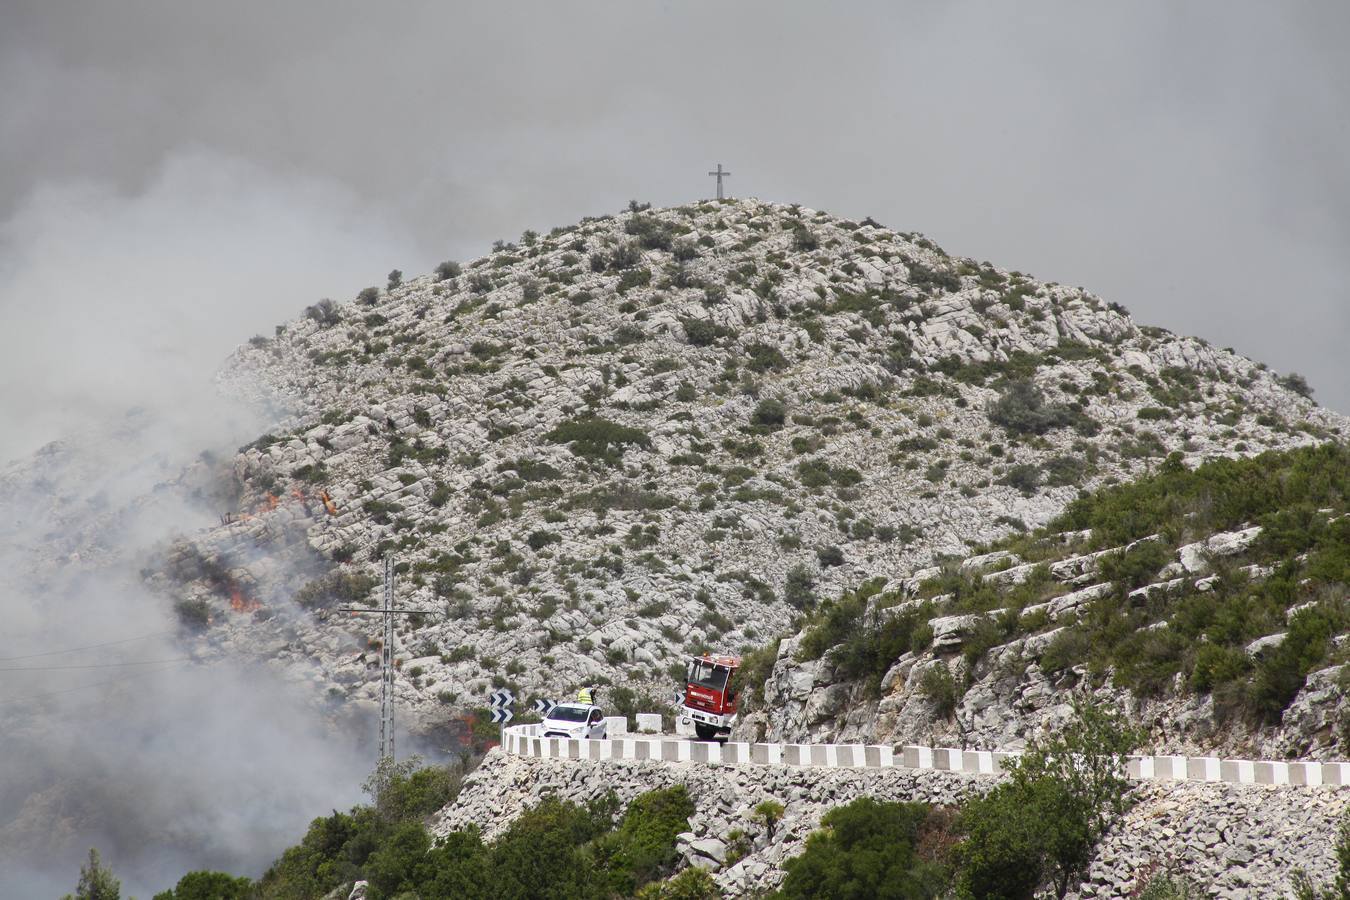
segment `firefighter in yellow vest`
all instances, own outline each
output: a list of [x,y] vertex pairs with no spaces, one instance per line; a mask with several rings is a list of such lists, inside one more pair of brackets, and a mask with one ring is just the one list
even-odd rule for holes
[[593,687],[582,687],[577,694],[577,702],[582,704],[591,705],[595,705],[595,696],[598,690]]

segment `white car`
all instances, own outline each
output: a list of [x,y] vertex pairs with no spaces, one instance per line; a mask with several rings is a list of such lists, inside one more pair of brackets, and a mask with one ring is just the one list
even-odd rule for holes
[[607,729],[603,713],[598,706],[579,703],[563,703],[554,706],[545,716],[540,727],[540,731],[544,737],[554,737],[574,739],[607,739]]

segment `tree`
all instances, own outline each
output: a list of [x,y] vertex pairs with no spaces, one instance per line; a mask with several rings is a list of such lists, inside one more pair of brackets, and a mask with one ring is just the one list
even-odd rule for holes
[[413,756],[400,762],[388,758],[382,759],[375,770],[362,786],[365,792],[370,795],[376,811],[383,820],[393,823],[422,819],[444,806],[451,798],[456,786],[454,778],[446,768],[441,766],[423,767],[421,757]]
[[1085,870],[1097,841],[1125,810],[1128,787],[1126,756],[1143,739],[1139,731],[1127,725],[1122,715],[1090,701],[1075,702],[1075,718],[1062,730],[1048,739],[1031,742],[1022,757],[1008,764],[1010,778],[985,797],[971,802],[960,817],[966,837],[960,848],[962,888],[976,896],[1030,898],[1043,881],[1050,881],[1057,897],[1063,898],[1076,878]]
[[402,284],[403,274],[400,269],[394,269],[387,275],[387,290],[392,290],[398,287]]
[[152,900],[248,900],[252,895],[253,885],[249,878],[232,876],[227,873],[215,871],[195,871],[184,875],[173,889],[156,894]]
[[66,895],[65,900],[120,900],[120,881],[113,875],[112,871],[101,864],[100,857],[96,849],[90,848],[88,862],[81,867],[79,883],[74,895]]
[[378,849],[369,856],[364,867],[364,873],[369,883],[372,900],[397,896],[401,893],[418,890],[418,865],[425,861],[430,845],[430,837],[419,822],[404,822],[396,827],[391,834],[382,841]]

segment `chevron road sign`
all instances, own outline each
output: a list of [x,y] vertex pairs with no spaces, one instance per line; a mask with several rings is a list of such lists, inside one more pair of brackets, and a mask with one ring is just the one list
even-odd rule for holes
[[497,708],[507,707],[513,705],[515,699],[513,693],[507,689],[493,691],[490,695],[490,707]]
[[513,717],[513,713],[509,708],[494,706],[490,710],[490,722],[504,725],[510,722]]
[[556,704],[552,701],[544,698],[538,698],[533,701],[532,708],[542,716],[546,716]]

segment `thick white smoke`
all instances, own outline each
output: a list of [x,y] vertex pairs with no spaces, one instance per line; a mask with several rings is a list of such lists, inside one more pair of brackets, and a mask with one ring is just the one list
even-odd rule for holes
[[124,882],[124,895],[150,896],[193,868],[213,867],[253,876],[301,833],[309,819],[355,801],[371,761],[366,734],[331,727],[311,697],[290,689],[260,666],[170,662],[192,654],[165,599],[146,591],[139,570],[169,538],[211,524],[217,514],[207,482],[179,477],[205,450],[224,455],[257,435],[266,423],[259,412],[217,397],[212,374],[235,345],[293,315],[325,292],[338,298],[383,278],[408,243],[368,217],[339,189],[204,153],[178,155],[142,189],[128,194],[95,183],[40,185],[0,229],[0,454],[16,461],[0,465],[0,853],[3,896],[48,898],[73,890],[81,857],[96,845]]

